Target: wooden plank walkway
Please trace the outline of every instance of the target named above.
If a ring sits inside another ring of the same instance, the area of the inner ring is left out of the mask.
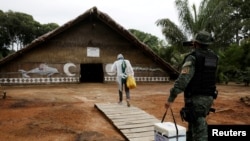
[[[162,122],[153,116],[138,108],[133,106],[127,107],[126,104],[120,105],[116,103],[98,103],[94,105],[96,106],[95,107],[99,109],[111,122],[129,141],[154,141],[154,124],[157,123]]]

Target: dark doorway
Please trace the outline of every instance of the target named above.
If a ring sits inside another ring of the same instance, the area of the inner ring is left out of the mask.
[[[81,64],[81,73],[80,82],[95,82],[99,83],[100,82],[104,82],[104,75],[103,68],[101,63],[96,63],[98,64]]]

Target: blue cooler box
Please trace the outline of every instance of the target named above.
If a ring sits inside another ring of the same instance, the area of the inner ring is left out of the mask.
[[[165,122],[161,123],[155,123],[154,126],[154,133],[155,131],[154,137],[154,141],[177,141],[177,137],[178,139],[178,141],[186,141],[186,128],[177,124],[176,124],[178,131],[178,136],[177,134],[175,124],[172,122]]]

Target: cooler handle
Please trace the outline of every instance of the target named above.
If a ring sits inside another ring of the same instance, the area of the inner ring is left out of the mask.
[[[178,130],[175,118],[174,117],[174,116],[171,106],[169,107],[172,115],[175,126],[176,130],[176,136],[177,134],[176,138],[177,136],[177,141],[178,141]],[[164,120],[168,110],[167,108],[163,116],[161,123],[163,123]]]

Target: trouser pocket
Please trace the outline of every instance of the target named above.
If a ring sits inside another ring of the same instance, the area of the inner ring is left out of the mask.
[[[193,109],[194,108],[188,107],[183,107],[180,112],[180,113],[182,120],[189,122],[193,122],[197,120],[198,118],[198,117]]]

